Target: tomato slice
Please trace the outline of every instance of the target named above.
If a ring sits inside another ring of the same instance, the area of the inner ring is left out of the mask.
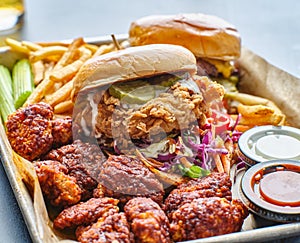
[[[215,130],[216,134],[220,134],[225,131],[230,130],[231,130],[232,126],[233,126],[234,122],[230,115],[227,114],[217,110],[212,110],[212,116],[211,116],[213,119],[213,125],[215,126]]]

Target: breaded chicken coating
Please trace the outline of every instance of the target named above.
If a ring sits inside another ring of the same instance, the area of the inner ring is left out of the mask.
[[[97,221],[101,217],[107,216],[111,214],[118,213],[119,209],[117,205],[119,200],[111,198],[92,198],[87,201],[79,203],[63,210],[55,219],[53,223],[54,228],[61,230],[67,228],[75,228],[81,225],[86,226]]]
[[[34,165],[36,172],[43,194],[49,201],[53,206],[66,206],[75,204],[81,200],[81,194],[82,192],[74,177],[68,175],[68,170],[65,166],[58,162],[49,160],[47,161],[39,161],[34,163]]]
[[[97,222],[89,226],[85,227],[78,227],[76,231],[76,237],[79,242],[84,243],[128,243],[133,242],[131,238],[131,234],[127,220],[127,219],[124,213],[116,213],[104,217],[100,217]]]
[[[53,143],[53,147],[57,148],[58,147],[72,143],[73,139],[72,134],[72,118],[70,117],[65,117],[67,118],[62,118],[56,119],[52,121],[52,129]]]
[[[170,218],[170,231],[173,241],[183,241],[192,240],[231,233],[234,232],[240,231],[243,223],[248,214],[246,207],[238,200],[229,201],[225,198],[215,197],[210,197],[208,198],[201,198],[195,199],[191,202],[186,203],[181,206],[175,211],[172,214]]]
[[[167,198],[165,200],[164,205],[164,209],[167,215],[168,215],[185,203],[190,202],[196,198],[217,197],[223,197],[229,200],[233,199],[232,198],[232,193],[231,191],[232,183],[229,176],[225,173],[212,172],[211,174],[205,177],[190,180],[186,183],[182,184],[175,189],[171,191]]]
[[[169,221],[167,217],[164,212],[156,202],[149,198],[142,197],[138,197],[132,199],[128,201],[124,208],[125,213],[129,222],[136,243],[151,242],[155,242],[166,243],[171,242],[169,231]]]
[[[86,143],[84,143],[79,140],[75,140],[72,144],[66,145],[56,149],[51,150],[45,157],[44,159],[56,160],[60,162],[67,167],[70,175],[75,177],[77,181],[83,192],[82,199],[87,199],[91,197],[93,190],[97,187],[98,181],[97,183],[96,178],[100,172],[103,162],[106,158],[100,153],[100,149],[97,145]]]
[[[117,198],[123,203],[125,203],[130,199],[134,197],[149,197],[158,203],[162,204],[164,192],[162,183],[158,180],[154,174],[147,168],[144,165],[141,161],[135,158],[123,155],[111,155],[103,164],[103,166],[98,178],[101,186],[105,188],[104,191],[104,195]]]
[[[20,108],[16,111],[8,116],[8,121],[7,119],[6,126],[7,130],[6,133],[13,150],[26,159],[32,161],[37,158],[46,153],[51,149],[53,141],[52,130],[52,124],[51,120],[53,117],[53,108],[49,105],[44,102],[39,103]]]

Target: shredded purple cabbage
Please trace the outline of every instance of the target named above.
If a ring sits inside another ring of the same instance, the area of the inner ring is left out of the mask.
[[[215,138],[214,138],[212,129],[213,125],[210,123],[206,123],[201,129],[204,131],[200,134],[198,134],[198,129],[193,129],[185,131],[181,136],[177,137],[173,137],[171,143],[176,146],[176,151],[173,153],[163,153],[157,155],[157,160],[164,164],[158,169],[165,172],[172,171],[176,170],[181,163],[180,158],[184,157],[192,164],[200,167],[206,170],[212,170],[215,166],[215,162],[212,155],[214,154],[225,155],[230,152],[224,147],[225,142],[236,143],[241,136],[242,132],[236,131],[235,129],[238,124],[240,119],[240,114],[234,124],[229,129],[224,131]],[[245,168],[245,164],[243,161],[236,164],[236,173],[238,173]]]
[[[234,125],[232,127],[231,131],[234,131],[239,123],[241,118],[241,114],[238,114],[237,119],[235,121]]]
[[[165,161],[163,165],[163,166],[160,167],[159,170],[166,172],[173,168],[176,165],[180,164],[179,158],[178,160],[176,157],[168,161]]]
[[[160,161],[165,162],[173,160],[177,155],[176,153],[170,154],[170,153],[168,154],[159,154],[157,159]]]
[[[211,143],[212,141],[212,131],[211,130],[207,130],[207,131],[203,137],[202,142],[202,143],[207,145]]]

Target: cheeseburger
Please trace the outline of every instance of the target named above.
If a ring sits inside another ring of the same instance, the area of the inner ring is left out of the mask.
[[[236,69],[234,63],[235,60],[240,57],[241,49],[241,41],[239,33],[235,27],[221,18],[215,16],[202,14],[196,14],[163,15],[147,16],[132,22],[129,31],[129,39],[130,45],[135,46],[159,43],[180,45],[185,47],[193,53],[197,59],[198,71],[198,75],[206,75],[214,78],[223,78],[227,79],[236,74]]]
[[[207,117],[211,116],[211,106],[216,100],[221,100],[224,93],[224,88],[215,82],[210,81],[207,77],[196,76],[197,68],[195,56],[187,49],[181,46],[168,44],[153,44],[123,49],[96,57],[86,62],[82,67],[75,78],[72,96],[75,103],[73,123],[76,129],[75,136],[82,136],[86,139],[94,137],[101,146],[124,152],[137,147],[142,148],[169,138],[173,138],[193,128],[204,126],[207,122]]]

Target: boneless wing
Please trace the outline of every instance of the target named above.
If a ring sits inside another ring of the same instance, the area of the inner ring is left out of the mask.
[[[72,205],[80,201],[82,192],[75,178],[68,175],[68,169],[63,165],[56,161],[48,160],[46,161],[40,161],[34,162],[34,167],[44,196],[49,200],[52,205],[57,206],[65,206]]]
[[[111,155],[104,163],[98,178],[99,180],[100,186],[104,188],[104,195],[117,198],[124,204],[130,199],[134,197],[149,197],[158,203],[162,204],[164,192],[162,183],[155,176],[149,169],[145,167],[141,161],[135,158],[123,155]]]
[[[233,199],[232,198],[232,193],[231,191],[232,183],[229,176],[225,173],[212,172],[211,174],[205,177],[190,180],[186,183],[181,184],[178,188],[172,190],[168,196],[165,200],[164,205],[164,209],[168,216],[182,205],[193,200],[197,198],[216,197],[223,197],[229,200]]]
[[[138,197],[132,199],[128,201],[124,208],[125,213],[129,222],[136,243],[151,242],[170,243],[171,241],[169,233],[169,222],[167,217],[164,212],[156,202],[149,198],[142,197]]]
[[[87,199],[91,197],[93,190],[97,187],[97,183],[96,178],[100,172],[105,157],[100,153],[100,149],[97,145],[93,144],[85,143],[79,140],[75,140],[72,144],[69,144],[56,149],[52,149],[50,152],[45,155],[44,159],[48,159],[58,161],[68,168],[68,174],[76,178],[77,182],[82,190],[83,192],[82,199]]]
[[[66,117],[64,118],[54,119],[52,122],[52,129],[53,143],[53,147],[57,148],[58,147],[72,143],[73,138],[72,133],[72,118],[70,117]]]
[[[86,227],[78,227],[76,231],[76,237],[79,242],[84,243],[127,243],[134,242],[130,232],[129,225],[126,217],[124,213],[115,213],[110,215],[99,218],[96,223],[93,224]]]
[[[6,133],[13,150],[23,157],[31,161],[37,158],[46,153],[51,149],[53,141],[52,130],[52,119],[54,114],[52,106],[42,102],[21,108],[9,115],[6,124]]]
[[[55,229],[75,228],[78,226],[82,225],[86,226],[90,224],[95,222],[100,217],[118,212],[120,210],[117,206],[118,200],[111,198],[92,198],[87,201],[79,203],[63,210],[55,219],[53,224]]]
[[[195,199],[191,202],[182,205],[177,210],[173,212],[170,218],[170,232],[174,241],[183,241],[209,237],[240,231],[244,220],[248,214],[248,212],[244,205],[238,200],[228,201],[226,198],[214,197],[202,198]]]

